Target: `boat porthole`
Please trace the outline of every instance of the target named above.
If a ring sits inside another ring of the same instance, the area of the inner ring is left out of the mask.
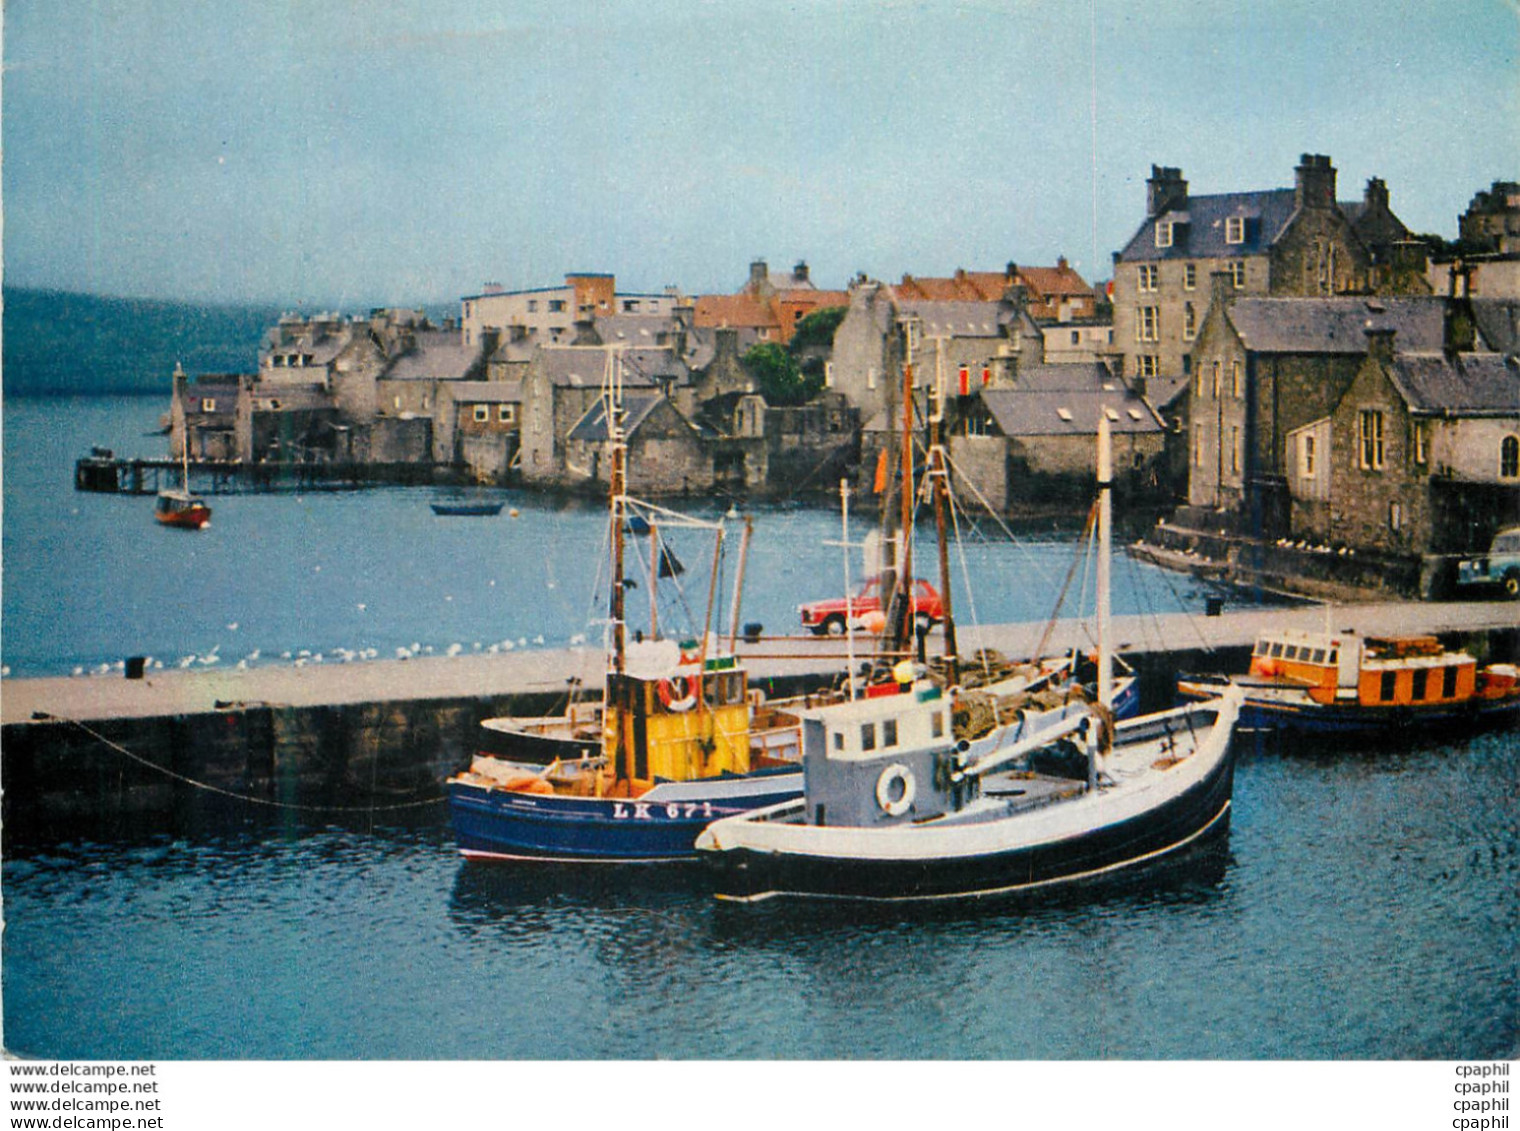
[[[892,763],[881,772],[876,785],[876,798],[881,809],[889,816],[900,816],[910,808],[916,794],[916,782],[911,770],[899,763]]]

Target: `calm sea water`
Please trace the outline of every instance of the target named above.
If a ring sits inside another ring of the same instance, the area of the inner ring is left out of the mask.
[[[152,521],[152,498],[75,492],[72,462],[98,444],[125,456],[163,456],[167,441],[152,434],[167,403],[155,398],[10,399],[4,404],[3,661],[13,676],[91,672],[141,654],[169,667],[213,658],[223,665],[366,653],[389,659],[400,648],[487,650],[493,647],[563,647],[579,637],[599,642],[605,607],[605,507],[593,502],[549,502],[522,492],[491,492],[519,512],[488,519],[439,518],[426,504],[439,493],[420,488],[212,497],[213,522],[200,533],[161,529]],[[797,631],[796,604],[843,591],[840,516],[826,508],[757,507],[741,616],[772,631]],[[963,625],[1048,618],[1074,555],[1072,536],[1029,536],[1013,544],[982,516],[966,515],[954,565],[957,618]],[[1202,608],[1204,596],[1194,583],[1116,556],[1113,592],[1116,613]],[[687,570],[684,594],[665,586],[662,624],[691,627],[705,616],[712,535],[672,530],[666,536]],[[727,628],[741,524],[730,522],[717,623]],[[1071,584],[1065,614],[1081,609],[1082,575]],[[716,520],[728,503],[697,502],[695,513]],[[641,591],[629,608],[634,623],[643,623]],[[855,521],[851,540],[866,536],[865,523]],[[645,562],[639,556],[628,568],[636,579]],[[858,554],[851,577],[862,577]]]
[[[2,987],[7,1048],[41,1057],[179,1059],[765,1058],[1260,1059],[1510,1057],[1520,1045],[1520,751],[1513,731],[1411,748],[1345,751],[1243,736],[1229,841],[1173,871],[1135,884],[1035,904],[1000,901],[915,912],[716,904],[696,868],[598,871],[464,864],[453,850],[441,805],[401,826],[375,821],[273,823],[233,807],[225,828],[81,829],[66,843],[6,842]],[[92,443],[155,453],[156,402],[18,402],[5,404],[4,657],[16,674],[65,671],[132,653],[238,656],[334,648],[562,643],[595,620],[586,607],[602,532],[596,508],[526,506],[517,520],[435,520],[419,491],[219,500],[213,528],[198,536],[154,529],[147,500],[74,495],[68,476],[72,457]],[[790,625],[795,601],[837,588],[836,518],[820,511],[760,511],[746,618]],[[983,620],[1044,616],[1071,551],[1055,540],[970,551],[1014,555],[1055,576],[980,599]],[[1201,595],[1124,562],[1115,603],[1201,604]]]
[[[15,847],[5,863],[5,1043],[16,1052],[63,1058],[398,1059],[548,1058],[1469,1059],[1512,1056],[1517,1046],[1516,938],[1520,936],[1520,837],[1514,800],[1520,785],[1513,735],[1493,733],[1464,743],[1353,755],[1245,743],[1237,783],[1234,827],[1223,850],[1143,885],[1035,905],[996,903],[920,912],[837,912],[816,905],[736,907],[715,903],[696,869],[624,872],[467,864],[455,855],[439,813],[410,827],[247,827],[229,834]]]

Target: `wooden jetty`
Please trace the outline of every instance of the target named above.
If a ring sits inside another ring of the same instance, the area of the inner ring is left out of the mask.
[[[337,461],[270,462],[247,463],[231,460],[198,460],[189,464],[191,492],[202,495],[350,490],[375,485],[425,485],[469,482],[463,470],[442,465],[408,462],[384,463]],[[77,491],[134,495],[153,495],[163,488],[180,485],[181,462],[166,458],[119,458],[106,451],[76,459],[74,482]]]

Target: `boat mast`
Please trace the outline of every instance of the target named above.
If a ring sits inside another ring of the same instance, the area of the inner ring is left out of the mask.
[[[731,608],[729,652],[733,654],[736,649],[740,623],[741,601],[747,563],[747,556],[753,532],[753,518],[747,514],[744,518],[744,528],[741,540]]]
[[[905,361],[903,369],[903,420],[901,436],[901,490],[897,563],[888,628],[894,651],[911,655],[911,626],[913,619],[913,576],[912,543],[914,491],[913,438],[913,379],[911,361]]]
[[[843,557],[845,599],[845,630],[847,661],[848,698],[853,701],[857,696],[854,644],[854,617],[852,604],[853,592],[850,572],[849,509],[849,486],[847,480],[841,478],[840,485],[842,536],[841,541]]]
[[[615,351],[609,350],[604,385],[604,416],[608,439],[610,463],[610,482],[611,542],[613,549],[613,568],[609,612],[613,637],[614,660],[613,671],[620,678],[625,672],[626,662],[624,576],[624,530],[627,506],[625,475],[626,447],[622,433],[621,386],[620,359]]]
[[[943,443],[943,423],[945,412],[945,395],[942,348],[943,338],[937,341],[935,394],[930,420],[929,474],[932,478],[943,617],[945,678],[947,686],[954,687],[959,683],[957,646],[951,598],[951,584],[946,525],[946,507],[948,499],[948,471]]]
[[[1099,509],[1098,518],[1099,553],[1096,579],[1098,664],[1097,681],[1097,701],[1106,712],[1112,710],[1112,671],[1110,613],[1110,569],[1112,526],[1112,469],[1110,424],[1105,411],[1101,411],[1098,426],[1097,476]]]

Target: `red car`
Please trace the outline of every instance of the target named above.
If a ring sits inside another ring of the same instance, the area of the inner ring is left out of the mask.
[[[815,634],[841,635],[845,632],[846,601],[843,597],[812,602],[799,606],[802,626]],[[943,620],[944,612],[940,593],[924,580],[918,579],[913,582],[913,614],[916,625],[924,631]],[[858,593],[849,600],[849,609],[857,629],[862,628],[862,620],[868,613],[882,613],[881,582],[879,577],[872,577],[866,581]]]

